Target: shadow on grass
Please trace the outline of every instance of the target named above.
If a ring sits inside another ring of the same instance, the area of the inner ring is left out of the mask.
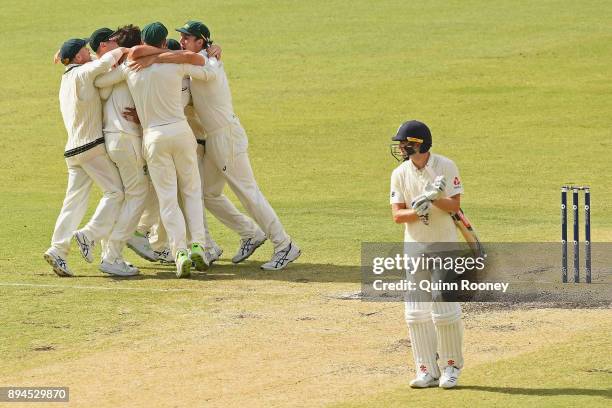
[[[499,393],[513,395],[542,396],[560,396],[565,395],[578,396],[582,395],[589,396],[600,396],[608,399],[612,399],[612,388],[604,389],[576,388],[528,388],[506,387],[474,386],[467,385],[465,386],[458,386],[457,389]]]
[[[265,271],[260,269],[261,262],[247,261],[236,265],[224,262],[214,264],[206,272],[199,272],[193,269],[191,275],[188,279],[197,281],[246,280],[270,280],[302,283],[315,282],[332,282],[361,283],[361,277],[360,266],[335,265],[331,264],[309,264],[299,263],[291,264],[281,271]],[[132,277],[117,277],[109,276],[109,279],[128,280],[176,279],[174,265],[149,263],[142,266],[136,265],[141,271],[140,275]],[[100,275],[77,275],[77,278],[100,278]]]

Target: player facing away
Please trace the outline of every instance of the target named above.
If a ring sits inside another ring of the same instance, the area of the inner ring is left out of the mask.
[[[148,238],[147,242],[149,243],[157,259],[163,263],[175,263],[172,258],[168,249],[167,235],[159,218],[159,206],[157,201],[157,197],[154,195],[147,198],[147,205],[138,225],[137,233],[141,236]],[[206,134],[199,119],[195,113],[191,99],[190,84],[190,76],[183,77],[182,88],[182,96],[185,116],[188,124],[196,138],[197,148],[198,168],[202,179],[203,163],[203,159],[205,151],[205,142]],[[204,220],[205,232],[208,245],[205,249],[205,254],[208,260],[211,265],[220,258],[223,252],[221,248],[215,243],[211,236],[207,225],[206,214],[204,214]],[[221,59],[221,48],[217,45],[207,48],[208,56]],[[176,40],[172,39],[167,39],[167,47],[169,51],[182,51],[180,43]]]
[[[404,242],[422,245],[429,243],[441,243],[458,242],[455,224],[449,214],[459,210],[461,194],[463,190],[457,167],[452,160],[429,151],[432,144],[431,132],[424,123],[413,120],[403,123],[392,140],[399,143],[398,147],[404,161],[392,172],[390,200],[394,222],[405,225]],[[463,365],[463,327],[460,304],[456,302],[433,301],[431,295],[424,292],[407,293],[405,308],[405,317],[409,330],[417,376],[409,383],[412,388],[425,388],[435,386],[443,388],[451,388],[457,385],[458,378]],[[426,275],[426,279],[431,279],[431,272],[426,270],[417,272]]]
[[[126,83],[122,82],[99,91],[103,102],[103,131],[107,153],[118,169],[123,185],[125,199],[117,221],[107,242],[103,249],[100,270],[106,273],[122,276],[130,276],[138,273],[137,269],[129,265],[123,260],[122,251],[128,241],[135,241],[134,232],[144,208],[146,199],[149,193],[149,181],[144,170],[145,162],[142,156],[142,130],[140,125],[128,119],[125,113],[129,108],[134,109],[134,103]],[[116,38],[126,30],[114,31],[108,28],[99,28],[90,37],[90,46],[99,58],[119,46]],[[132,248],[138,249],[137,253],[149,260],[155,260],[155,256],[150,248],[140,245],[131,244]],[[130,43],[123,42],[122,46],[128,48],[140,44],[140,30],[135,29]]]
[[[117,169],[105,150],[102,129],[102,106],[98,90],[94,85],[94,81],[98,75],[108,71],[123,55],[127,50],[123,48],[117,48],[95,61],[91,61],[91,56],[86,47],[87,41],[82,39],[70,39],[62,45],[57,57],[66,67],[61,82],[59,94],[60,109],[68,136],[64,155],[68,169],[68,183],[65,200],[56,223],[50,247],[44,254],[44,258],[59,276],[73,276],[66,260],[73,235],[84,258],[89,262],[93,261],[92,249],[95,242],[108,237],[121,209],[124,196],[122,183]],[[103,196],[93,216],[83,229],[75,232],[86,212],[89,193],[94,182],[102,190]]]

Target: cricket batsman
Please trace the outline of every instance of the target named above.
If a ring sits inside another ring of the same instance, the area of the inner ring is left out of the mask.
[[[463,189],[457,168],[453,161],[443,156],[431,153],[432,139],[430,129],[422,122],[412,120],[402,124],[393,138],[395,150],[403,161],[392,173],[390,199],[394,223],[405,224],[404,242],[409,243],[452,243],[458,241],[455,224],[449,214],[457,212],[460,207],[460,199]],[[433,301],[431,294],[424,292],[407,294],[405,306],[405,317],[409,330],[417,376],[409,383],[412,388],[424,388],[438,386],[442,388],[456,387],[463,364],[462,344],[463,340],[463,327],[460,304],[456,302]],[[420,275],[429,274],[426,278],[431,280],[431,271],[419,271]]]

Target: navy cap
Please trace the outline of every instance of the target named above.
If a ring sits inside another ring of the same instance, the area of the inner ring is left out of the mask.
[[[141,34],[142,39],[146,44],[158,47],[162,45],[163,41],[165,40],[168,33],[167,28],[160,22],[153,22],[143,27]]]
[[[391,139],[394,141],[406,141],[422,143],[426,143],[427,141],[431,141],[431,133],[429,128],[423,123],[415,120],[411,120],[404,123],[400,126],[398,130],[396,135]]]
[[[80,39],[74,38],[68,40],[63,43],[60,49],[60,54],[59,54],[61,62],[65,65],[68,65],[83,47],[85,47],[88,41],[87,39]]]
[[[182,48],[180,44],[177,40],[173,39],[168,39],[167,42],[167,48],[171,50],[181,50]]]
[[[89,39],[89,43],[92,50],[95,52],[98,50],[100,43],[108,41],[115,32],[109,28],[104,27],[96,30],[91,35]]]

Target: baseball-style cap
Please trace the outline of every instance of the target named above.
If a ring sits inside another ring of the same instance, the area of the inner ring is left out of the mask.
[[[86,46],[87,42],[87,39],[80,39],[75,38],[67,40],[63,43],[60,49],[60,59],[63,64],[66,65],[75,57],[82,48]]]
[[[207,26],[203,23],[199,21],[190,20],[181,27],[176,29],[176,31],[189,35],[193,35],[197,38],[202,38],[206,40],[210,40],[210,32]]]
[[[391,139],[394,141],[405,141],[421,143],[426,143],[431,140],[431,133],[429,128],[423,123],[415,120],[411,120],[404,123],[400,126],[398,130],[396,135]]]
[[[168,31],[166,27],[160,22],[154,22],[144,26],[141,32],[141,37],[144,42],[149,45],[155,46],[159,46],[166,38]]]
[[[91,48],[95,53],[98,50],[100,43],[108,41],[113,35],[114,31],[109,28],[103,27],[105,28],[100,28],[94,31],[89,38],[89,43]]]
[[[173,39],[167,39],[167,48],[171,50],[181,50],[182,48],[180,44],[177,40]]]

